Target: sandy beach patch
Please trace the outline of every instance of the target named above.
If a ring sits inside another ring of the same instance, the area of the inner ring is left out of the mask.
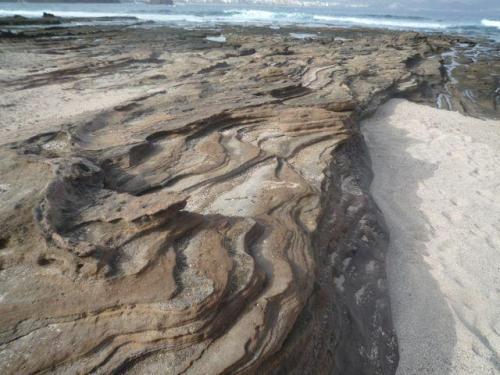
[[[372,187],[373,194],[384,214],[391,234],[390,249],[388,255],[388,274],[393,314],[400,347],[400,362],[398,374],[498,374],[500,339],[500,268],[500,122],[469,118],[458,113],[439,110],[401,100],[391,100],[370,119],[363,123],[362,128],[370,150],[375,178]]]

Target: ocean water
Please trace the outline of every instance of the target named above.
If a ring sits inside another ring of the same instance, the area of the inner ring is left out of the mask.
[[[475,14],[470,12],[462,13],[455,11],[425,13],[412,11],[389,13],[385,12],[377,13],[355,8],[295,6],[249,5],[177,4],[173,6],[151,5],[140,3],[98,4],[26,3],[0,3],[0,17],[17,14],[28,17],[41,16],[42,12],[48,12],[65,17],[91,17],[132,16],[141,21],[151,21],[157,24],[175,25],[181,27],[209,27],[223,24],[254,25],[275,27],[294,25],[309,27],[319,26],[342,27],[361,27],[448,33],[476,37],[484,37],[500,42],[500,15],[483,14],[479,11]],[[93,21],[98,24],[106,21]]]

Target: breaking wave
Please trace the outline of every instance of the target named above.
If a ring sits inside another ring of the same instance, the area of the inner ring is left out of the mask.
[[[483,19],[481,22],[482,25],[488,27],[495,27],[500,30],[500,20],[497,20]]]
[[[402,18],[392,16],[378,17],[340,17],[316,15],[313,19],[320,21],[338,23],[376,27],[398,28],[417,29],[444,29],[449,27],[449,25],[441,22],[433,22],[425,21],[420,18],[417,20],[414,18]]]
[[[331,8],[273,6],[259,7],[230,5],[178,5],[170,7],[133,3],[107,4],[92,5],[84,4],[16,3],[0,3],[0,16],[11,16],[16,14],[27,17],[39,17],[44,12],[52,13],[57,16],[79,18],[114,17],[134,17],[136,20],[115,20],[115,22],[129,23],[138,21],[143,22],[151,21],[157,24],[164,24],[181,26],[213,26],[219,24],[254,25],[276,27],[283,25],[350,27],[364,27],[403,30],[430,31],[443,31],[470,36],[484,36],[500,41],[500,20],[465,17],[460,18],[454,17],[441,19],[437,18],[412,15],[401,16],[388,14],[374,14],[370,13],[360,14],[341,13]],[[91,20],[92,23],[110,22],[108,20]]]

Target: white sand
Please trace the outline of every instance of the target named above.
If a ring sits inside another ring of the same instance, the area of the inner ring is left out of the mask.
[[[401,100],[392,100],[381,108],[373,117],[363,123],[363,131],[369,146],[375,176],[372,191],[377,202],[384,213],[391,235],[391,241],[388,256],[388,273],[394,320],[400,344],[400,363],[398,374],[458,374],[499,374],[500,323],[500,122],[479,120]]]

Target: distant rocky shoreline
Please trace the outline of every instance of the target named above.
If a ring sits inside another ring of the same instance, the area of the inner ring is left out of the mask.
[[[12,29],[4,22],[0,39],[2,64],[0,102],[0,197],[0,373],[7,374],[46,372],[57,373],[290,374],[394,374],[398,363],[398,345],[392,322],[385,267],[388,234],[383,217],[370,195],[371,165],[358,123],[390,98],[399,97],[434,106],[443,103],[470,116],[498,116],[495,84],[484,71],[500,73],[500,59],[468,56],[477,42],[457,37],[377,30],[232,27],[192,30],[162,27],[140,29],[121,26],[91,26]],[[313,34],[316,38],[292,36],[299,32]],[[448,63],[454,58],[452,76]]]
[[[4,17],[0,17],[0,28],[5,27],[10,28],[18,26],[46,26],[66,24],[86,22],[91,22],[96,20],[96,18],[88,17],[62,17],[49,13],[43,12],[40,17],[26,17],[19,15]],[[101,17],[97,18],[102,22],[123,21],[138,21],[137,17],[127,16],[110,16],[106,17]],[[12,29],[2,32],[13,34]]]

